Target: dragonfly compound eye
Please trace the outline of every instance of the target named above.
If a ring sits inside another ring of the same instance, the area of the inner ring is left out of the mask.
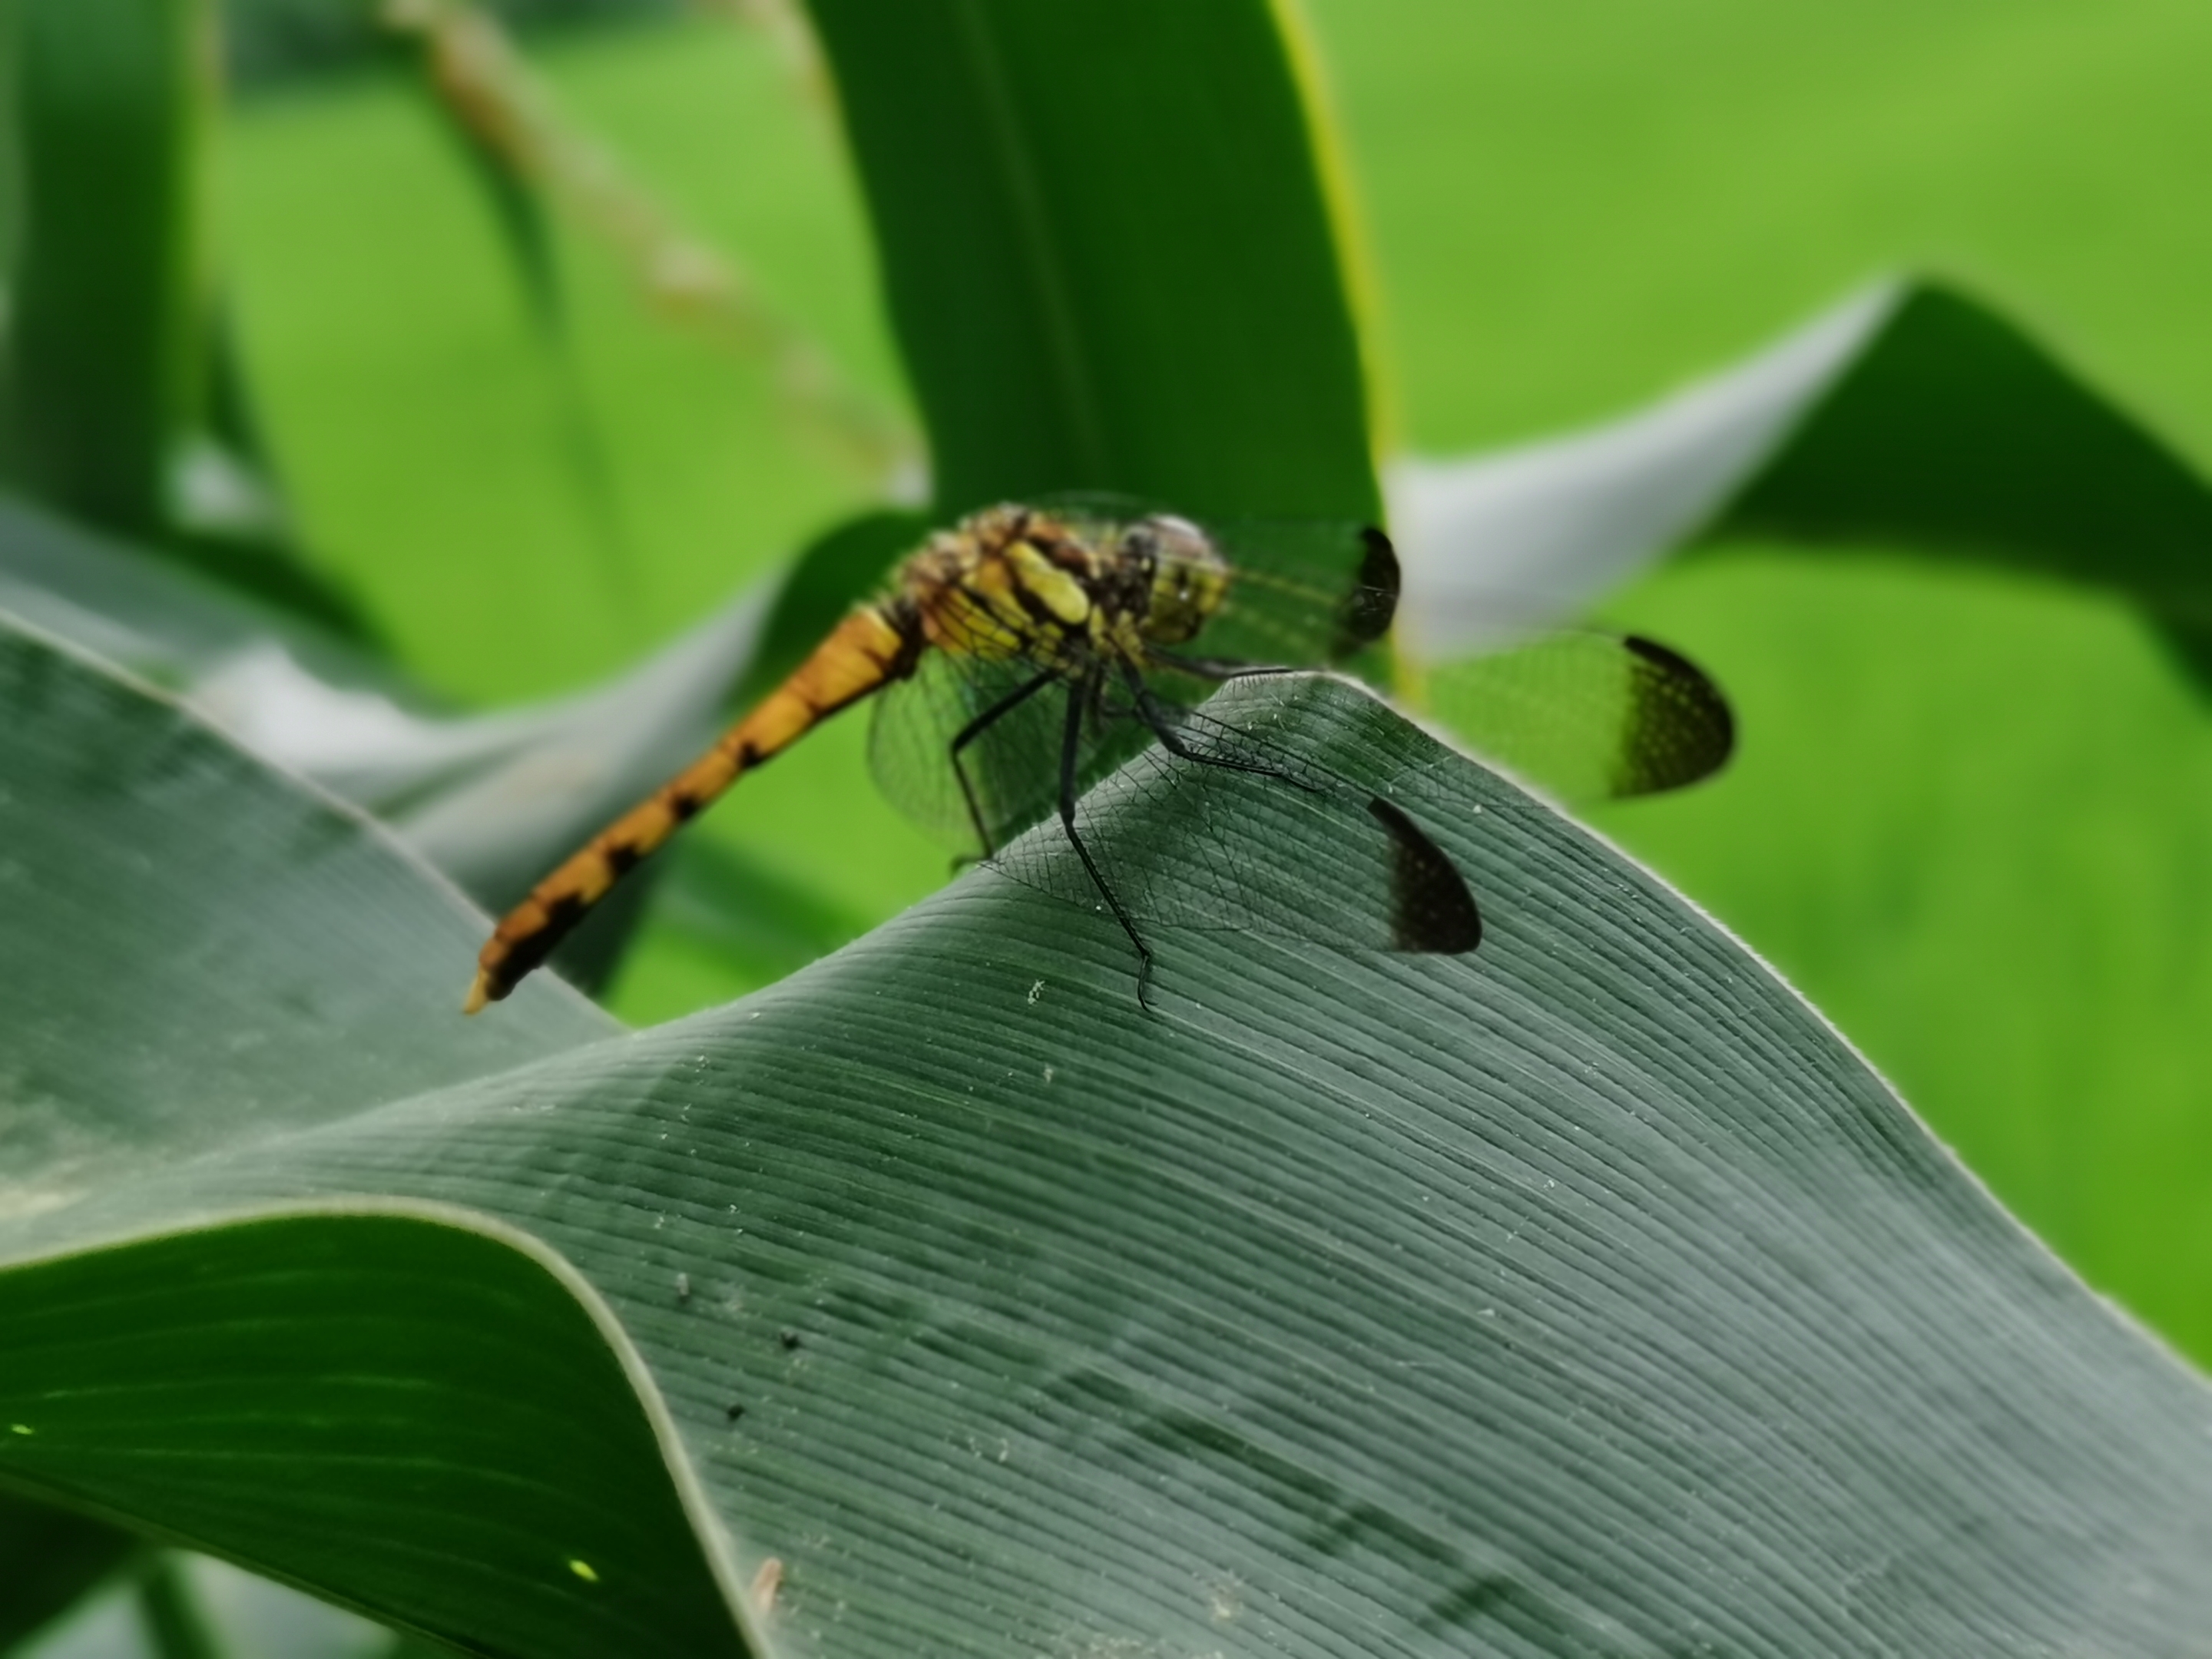
[[[1227,567],[1210,537],[1189,520],[1171,514],[1154,514],[1132,526],[1124,546],[1134,546],[1140,534],[1152,559],[1147,604],[1141,626],[1146,638],[1158,644],[1179,644],[1193,639],[1218,608],[1227,590]]]

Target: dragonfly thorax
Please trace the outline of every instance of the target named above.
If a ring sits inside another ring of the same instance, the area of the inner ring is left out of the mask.
[[[1153,514],[1119,523],[1005,504],[970,515],[953,532],[936,537],[902,572],[900,599],[887,615],[900,629],[918,629],[924,642],[957,656],[991,660],[1024,659],[1073,678],[1103,662],[1142,666],[1155,648],[1181,644],[1194,638],[1222,605],[1229,587],[1229,567],[1210,538],[1194,524],[1171,514]]]

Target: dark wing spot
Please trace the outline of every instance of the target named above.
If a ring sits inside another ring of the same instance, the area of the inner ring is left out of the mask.
[[[1391,927],[1393,948],[1409,952],[1460,954],[1476,949],[1483,931],[1477,905],[1461,873],[1447,854],[1396,805],[1380,798],[1370,798],[1369,811],[1390,837]]]
[[[1362,529],[1363,557],[1356,584],[1340,609],[1338,635],[1332,650],[1334,656],[1346,655],[1383,637],[1392,625],[1401,593],[1401,572],[1395,549],[1384,532],[1372,526]]]
[[[1734,749],[1734,715],[1720,690],[1703,671],[1677,652],[1647,638],[1630,634],[1623,641],[1632,655],[1630,697],[1621,749],[1612,781],[1614,794],[1629,797],[1680,787],[1709,776],[1723,764]]]

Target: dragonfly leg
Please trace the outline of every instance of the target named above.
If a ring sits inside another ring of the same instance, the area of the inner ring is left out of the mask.
[[[975,717],[953,737],[949,748],[950,760],[974,827],[982,858],[991,857],[996,849],[969,778],[961,761],[962,751],[992,726],[1058,676],[1047,669],[1013,690]]]
[[[1318,792],[1320,786],[1265,762],[1202,752],[1190,746],[1171,720],[1162,700],[1146,685],[1135,666],[1124,664],[1124,673],[1139,712],[1164,747],[1178,757],[1192,763],[1233,771],[1273,777],[1309,792]],[[1295,671],[1257,670],[1261,672]]]
[[[1066,834],[1097,890],[1129,939],[1139,958],[1137,990],[1140,1009],[1152,1012],[1147,994],[1153,956],[1120,900],[1102,873],[1078,830],[1074,818],[1084,714],[1097,695],[1099,678],[1096,670],[1086,680],[1071,686],[1060,768],[1060,815]]]

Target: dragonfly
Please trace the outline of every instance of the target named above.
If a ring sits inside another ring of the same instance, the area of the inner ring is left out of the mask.
[[[899,566],[879,596],[850,611],[791,673],[691,763],[568,858],[501,920],[483,947],[463,1008],[471,1014],[509,994],[623,878],[738,781],[847,708],[874,699],[870,767],[891,801],[959,850],[1036,888],[1109,913],[1134,950],[1139,1005],[1150,1009],[1152,923],[1304,933],[1343,947],[1462,955],[1480,942],[1480,909],[1453,861],[1401,803],[1359,788],[1269,734],[1198,706],[1209,688],[1245,677],[1309,671],[1352,659],[1385,638],[1399,603],[1399,567],[1389,538],[1374,526],[1295,520],[1245,530],[1210,529],[1173,512],[1071,499],[991,506],[932,536]],[[1732,717],[1717,688],[1686,659],[1638,636],[1587,631],[1552,635],[1481,661],[1487,678],[1455,683],[1455,726],[1495,726],[1492,748],[1543,773],[1583,769],[1581,795],[1634,795],[1695,781],[1722,763],[1732,744]],[[1288,830],[1331,828],[1333,902],[1320,903],[1252,859],[1228,854],[1201,780],[1227,775],[1267,799]],[[1088,786],[1121,768],[1182,844],[1172,879],[1085,800]],[[1054,828],[1076,857],[1075,872],[1048,843]]]

